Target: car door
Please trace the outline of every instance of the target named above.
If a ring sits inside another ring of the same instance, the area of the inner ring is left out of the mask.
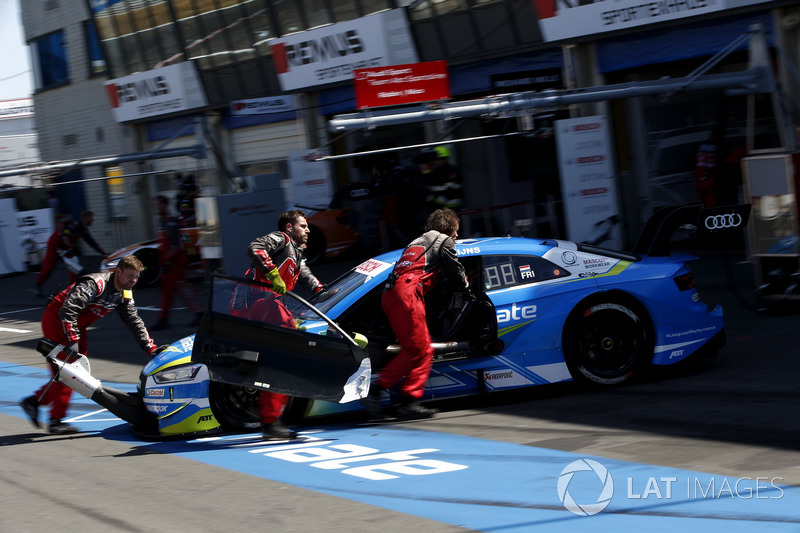
[[[202,321],[195,338],[191,361],[208,366],[211,380],[301,397],[343,403],[363,397],[368,393],[371,371],[370,360],[366,351],[336,324],[306,301],[290,292],[278,297],[264,286],[249,280],[217,276],[212,279],[208,312]],[[302,317],[303,327],[295,328],[295,317]]]

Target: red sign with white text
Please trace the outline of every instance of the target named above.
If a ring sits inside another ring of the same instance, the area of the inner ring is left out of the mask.
[[[354,70],[354,82],[356,105],[358,109],[449,99],[451,95],[445,60],[375,68],[367,68]]]

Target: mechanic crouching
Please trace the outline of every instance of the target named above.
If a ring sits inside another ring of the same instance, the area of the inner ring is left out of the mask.
[[[425,294],[435,287],[443,274],[455,291],[467,291],[469,286],[463,265],[458,261],[454,241],[458,234],[459,220],[456,212],[448,208],[435,210],[427,219],[424,234],[411,242],[404,250],[389,277],[387,288],[382,297],[382,307],[402,348],[380,373],[378,380],[372,385],[368,396],[361,401],[372,418],[381,419],[385,416],[380,406],[379,398],[384,390],[391,389],[400,382],[400,404],[395,413],[399,419],[416,419],[433,417],[437,411],[421,405],[419,401],[430,373],[433,357],[432,339],[426,321]]]

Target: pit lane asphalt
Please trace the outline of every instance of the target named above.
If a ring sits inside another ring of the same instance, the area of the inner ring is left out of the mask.
[[[800,331],[797,313],[767,314],[755,311],[753,267],[740,252],[705,254],[693,266],[704,301],[724,306],[728,343],[716,358],[667,370],[641,383],[607,391],[582,390],[571,384],[533,388],[479,399],[456,400],[442,404],[444,412],[434,419],[407,424],[411,427],[577,453],[738,477],[781,478],[782,485],[800,485],[800,392],[798,386]],[[185,471],[160,455],[141,452],[122,443],[77,436],[69,438],[42,436],[23,419],[0,415],[0,444],[5,447],[2,499],[9,503],[0,514],[1,530],[36,530],[30,524],[80,523],[88,512],[96,524],[105,523],[116,529],[138,531],[150,528],[136,519],[135,507],[146,506],[157,528],[172,525],[179,531],[199,519],[209,527],[231,523],[235,515],[237,525],[302,530],[331,530],[330,524],[354,523],[396,531],[424,527],[429,531],[455,531],[455,527],[316,494],[312,511],[308,511],[308,493],[295,487],[247,479],[244,475],[213,468],[211,473],[186,465]],[[36,276],[28,274],[0,278],[0,361],[44,368],[44,359],[33,349],[39,336],[38,323],[44,301],[27,292]],[[119,320],[108,316],[89,333],[93,374],[105,381],[134,383],[146,359]],[[152,333],[158,343],[166,343],[191,333],[188,313],[179,309],[173,313],[174,329]],[[134,294],[146,323],[154,322],[159,289],[139,289]],[[353,262],[347,261],[314,267],[315,273],[326,283]],[[153,501],[161,486],[167,495],[162,501]],[[73,494],[54,501],[53,493]]]

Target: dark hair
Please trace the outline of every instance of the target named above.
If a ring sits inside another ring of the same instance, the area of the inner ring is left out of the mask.
[[[145,268],[142,262],[136,256],[132,255],[124,255],[120,260],[117,266],[120,270],[133,269],[137,270],[139,272],[143,271]]]
[[[169,200],[166,196],[162,195],[159,195],[154,198],[163,206],[168,206],[169,204]]]
[[[94,217],[94,213],[92,211],[88,210],[84,210],[80,215],[80,219],[82,219],[86,217]]]
[[[456,212],[448,208],[444,208],[442,209],[438,209],[429,215],[425,227],[425,231],[435,230],[441,233],[448,235],[456,231],[459,225],[459,218]]]
[[[299,217],[306,218],[306,215],[304,211],[297,209],[287,211],[281,214],[278,221],[278,229],[281,231],[285,231],[286,224],[290,224],[294,225]]]

